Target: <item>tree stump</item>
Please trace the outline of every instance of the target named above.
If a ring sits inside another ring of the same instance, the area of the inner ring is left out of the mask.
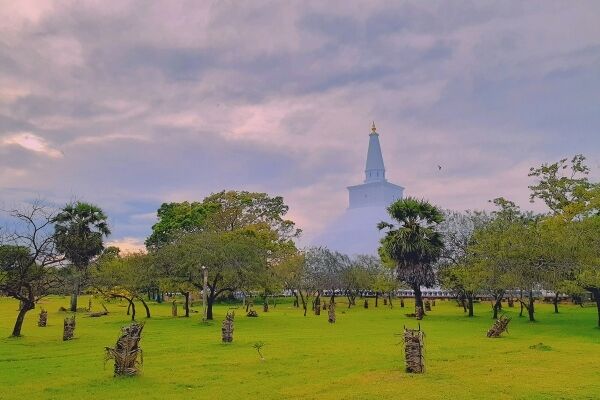
[[[252,309],[250,309],[247,314],[247,317],[258,317],[258,315],[256,311]]]
[[[47,320],[48,312],[42,308],[39,315],[38,323],[38,327],[46,327],[47,325]]]
[[[512,298],[508,298],[508,304],[509,308],[514,308],[514,300]]]
[[[178,309],[177,304],[175,300],[173,300],[172,305],[172,315],[173,317],[177,317],[178,315]]]
[[[416,330],[408,329],[405,326],[403,337],[405,352],[406,372],[411,373],[425,373],[424,347],[424,340],[425,334],[420,329]]]
[[[130,376],[139,374],[139,368],[143,361],[143,357],[142,350],[139,345],[144,324],[135,322],[121,329],[121,334],[116,343],[115,348],[106,347],[105,362],[110,359],[114,359],[114,376],[121,376],[125,375]],[[138,355],[140,356],[138,361]]]
[[[316,300],[314,306],[314,312],[316,316],[320,315],[321,311],[321,305],[320,300]]]
[[[425,308],[425,311],[431,311],[431,302],[428,300],[426,300],[424,304]]]
[[[387,302],[388,304],[387,298],[384,298],[383,301],[384,306],[387,306]]]
[[[88,310],[86,311],[91,312],[92,308],[92,297],[91,295],[88,301]]]
[[[64,318],[64,322],[63,337],[63,341],[71,340],[73,337],[76,324],[75,320],[75,316],[73,315],[74,316]]]
[[[225,343],[229,343],[233,341],[234,319],[234,312],[228,312],[222,324],[222,341]]]
[[[329,303],[328,310],[328,322],[331,323],[335,323],[336,321],[335,304],[336,303],[332,301]]]
[[[404,300],[405,299],[400,299],[400,307],[403,308],[405,307]]]
[[[496,337],[500,337],[501,335],[504,331],[508,332],[508,325],[511,319],[503,315],[501,315],[495,322],[489,330],[488,329],[487,336],[489,338]]]
[[[268,312],[269,311],[269,307],[268,303],[265,302],[263,305],[263,310],[264,312]]]
[[[436,300],[434,300],[436,299],[432,300],[432,306],[436,306]]]
[[[415,316],[417,320],[422,320],[424,315],[424,312],[422,307],[418,306],[416,307],[415,308]]]
[[[366,309],[370,308],[369,307],[368,299],[365,299],[364,302],[364,308]]]

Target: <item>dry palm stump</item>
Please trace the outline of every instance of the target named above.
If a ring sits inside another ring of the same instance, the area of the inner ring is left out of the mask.
[[[177,317],[178,313],[177,304],[175,300],[172,303],[172,315],[173,317]]]
[[[426,300],[424,304],[425,308],[425,311],[431,311],[431,302],[428,300]]]
[[[258,315],[256,311],[252,309],[250,309],[247,314],[247,317],[258,317]]]
[[[511,319],[503,315],[501,315],[487,332],[487,337],[491,338],[492,337],[500,337],[503,332],[508,332],[508,325]]]
[[[425,373],[424,346],[424,340],[425,334],[419,327],[417,330],[404,328],[403,339],[405,351],[406,372],[413,373]]]
[[[110,359],[114,359],[114,376],[130,376],[137,375],[143,362],[143,357],[142,350],[139,346],[144,323],[134,323],[121,329],[121,334],[116,343],[115,348],[106,347],[105,362]]]
[[[335,303],[336,302],[330,301],[328,308],[328,322],[330,323],[334,323],[336,322]]]
[[[71,340],[73,337],[76,324],[75,320],[75,316],[73,314],[73,316],[65,318],[64,321],[63,337],[63,341]]]
[[[234,319],[234,312],[228,312],[222,324],[222,341],[226,343],[229,343],[233,341]]]
[[[48,312],[42,308],[40,314],[39,313],[38,326],[41,327],[46,327],[47,323],[47,320]]]

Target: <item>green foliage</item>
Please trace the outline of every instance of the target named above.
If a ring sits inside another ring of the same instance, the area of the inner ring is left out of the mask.
[[[443,246],[442,236],[436,229],[437,225],[443,221],[444,217],[442,212],[436,207],[427,202],[409,197],[392,203],[388,208],[389,215],[398,223],[398,227],[384,222],[379,223],[379,229],[388,229],[379,249],[382,259],[395,261],[399,279],[412,286],[432,286],[434,281],[432,266],[440,257]]]
[[[206,226],[206,220],[208,215],[216,210],[217,206],[213,204],[208,204],[196,202],[186,202],[176,203],[163,203],[157,211],[158,222],[152,226],[152,234],[147,238],[145,243],[148,248],[157,248],[172,241],[176,234],[196,232],[203,230]]]
[[[87,267],[91,260],[102,252],[104,248],[103,243],[103,237],[110,235],[110,230],[107,223],[107,217],[100,208],[92,204],[80,202],[65,205],[62,211],[55,216],[53,220],[55,231],[55,236],[54,240],[58,251],[64,254],[67,260],[80,269]]]
[[[589,181],[587,176],[590,170],[586,164],[584,155],[578,154],[573,157],[568,164],[567,157],[551,164],[543,164],[537,168],[530,168],[529,176],[538,178],[537,183],[528,187],[531,191],[530,200],[532,203],[536,198],[541,199],[554,214],[562,213],[571,204],[580,202],[583,199],[585,192],[593,186]]]

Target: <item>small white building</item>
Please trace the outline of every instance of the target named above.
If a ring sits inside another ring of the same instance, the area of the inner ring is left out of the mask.
[[[313,241],[313,245],[324,245],[331,249],[348,254],[376,254],[380,239],[384,234],[377,229],[377,224],[381,221],[389,221],[389,216],[386,209],[392,202],[403,197],[404,187],[388,182],[385,176],[385,169],[379,137],[374,122],[369,137],[369,141],[365,171],[364,183],[347,187],[349,194],[349,205],[344,214],[333,222],[324,232]]]

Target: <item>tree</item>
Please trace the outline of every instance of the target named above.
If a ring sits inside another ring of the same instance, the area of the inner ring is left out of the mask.
[[[105,257],[100,260],[92,271],[92,284],[102,295],[108,298],[121,298],[128,301],[131,312],[131,319],[135,320],[136,315],[135,300],[140,301],[145,309],[147,318],[151,317],[150,309],[144,299],[143,295],[152,281],[150,256],[143,253],[134,253],[121,256],[117,254]]]
[[[216,210],[217,205],[197,202],[185,202],[176,203],[163,203],[157,211],[158,222],[152,226],[152,234],[146,239],[145,244],[148,249],[153,250],[171,242],[178,234],[187,233],[198,232],[206,228],[206,222],[208,215]]]
[[[398,279],[411,286],[415,294],[415,306],[423,308],[421,286],[429,287],[436,283],[432,266],[440,257],[443,246],[442,235],[435,229],[444,219],[442,212],[438,208],[423,200],[414,199],[409,197],[392,203],[388,208],[389,215],[397,222],[397,226],[384,222],[379,222],[378,229],[387,229],[386,235],[381,241],[379,251],[382,259],[394,260]]]
[[[56,243],[56,247],[73,266],[73,288],[70,306],[70,311],[77,312],[77,300],[81,284],[91,260],[102,253],[104,247],[102,239],[110,234],[106,216],[100,208],[92,204],[81,202],[77,202],[66,205],[52,220],[55,225],[54,239]]]
[[[207,319],[213,319],[213,305],[216,299],[223,293],[234,293],[238,288],[245,287],[258,282],[258,278],[264,271],[266,264],[263,240],[260,236],[262,232],[255,228],[238,229],[233,232],[201,232],[182,235],[174,242],[160,248],[155,255],[154,261],[164,270],[176,271],[175,277],[185,277],[186,281],[199,290],[203,290],[203,280],[201,267],[205,266],[208,271]],[[167,269],[168,264],[177,263],[176,269]]]
[[[475,315],[473,304],[475,295],[480,291],[485,288],[485,284],[489,277],[489,270],[485,270],[482,265],[473,258],[469,252],[469,246],[473,244],[473,236],[476,230],[481,229],[491,222],[492,216],[485,212],[473,211],[467,211],[463,213],[446,211],[444,221],[440,224],[439,229],[443,236],[444,246],[438,267],[438,278],[443,287],[453,291],[459,299],[463,299],[463,308],[465,299],[467,301],[469,318]]]
[[[43,297],[47,295],[51,289],[57,285],[58,281],[55,266],[63,260],[56,251],[51,231],[53,215],[50,210],[37,201],[25,210],[13,210],[9,214],[16,221],[17,225],[15,232],[8,234],[0,239],[0,292],[20,301],[20,309],[11,335],[17,337],[21,335],[22,327],[26,313],[35,308],[35,304]]]

